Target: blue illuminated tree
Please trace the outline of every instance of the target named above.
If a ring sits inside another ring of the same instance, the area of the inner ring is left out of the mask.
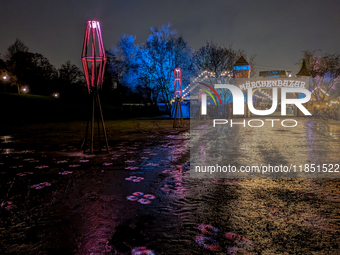
[[[135,91],[142,94],[145,100],[153,103],[162,102],[169,103],[173,95],[173,84],[174,80],[173,73],[174,68],[180,67],[183,73],[182,80],[184,84],[189,83],[190,77],[195,74],[195,68],[192,61],[193,49],[180,37],[176,37],[176,31],[172,29],[170,24],[166,24],[158,28],[151,27],[151,34],[145,43],[137,46],[134,42],[136,37],[129,35],[122,36],[118,43],[118,47],[109,52],[114,56],[115,60],[112,64],[111,71],[119,73],[121,77],[122,84],[131,88]]]

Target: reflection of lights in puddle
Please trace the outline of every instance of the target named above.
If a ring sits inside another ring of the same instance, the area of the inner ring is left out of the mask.
[[[68,157],[80,157],[93,158],[97,155],[93,154],[94,155],[85,154],[81,152],[77,151],[77,152],[68,151],[70,152],[64,152],[64,150],[61,151],[63,151],[63,155],[67,156]]]
[[[34,151],[32,150],[30,150],[16,151],[12,148],[8,148],[6,149],[2,149],[2,150],[1,154],[21,154],[34,153]]]
[[[0,136],[0,140],[3,140],[2,143],[7,143],[12,142],[13,137],[11,136]]]
[[[159,166],[159,164],[157,163],[148,163],[147,166]]]
[[[74,172],[72,171],[65,171],[57,173],[61,175],[66,175],[71,174]]]
[[[134,248],[131,252],[131,255],[155,255],[155,253],[151,250],[149,250],[145,247],[138,247]]]
[[[76,164],[74,165],[70,165],[68,166],[72,168],[76,167],[80,167],[81,165]]]
[[[11,201],[5,201],[7,202],[2,202],[0,206],[2,208],[6,208],[4,209],[9,210],[17,207],[14,205],[13,204]]]
[[[68,162],[67,160],[60,160],[62,161],[57,161],[57,164],[69,163]]]
[[[26,176],[28,174],[33,174],[33,172],[22,172],[24,173],[19,173],[16,175],[21,176]]]
[[[14,151],[14,149],[10,148],[6,149],[3,149],[2,154],[12,154]]]
[[[126,181],[139,182],[145,179],[143,177],[131,176],[127,178],[125,178]]]
[[[41,169],[48,168],[50,166],[44,165],[40,165],[42,166],[37,166],[34,168]]]
[[[40,162],[40,160],[36,160],[33,158],[25,158],[27,159],[23,159],[23,161],[28,161],[30,163],[34,163],[37,162],[35,163]]]
[[[126,169],[131,170],[135,170],[139,168],[137,167],[130,166],[125,168]]]
[[[27,158],[23,159],[23,161],[34,161],[36,159],[32,158]]]
[[[162,172],[164,174],[168,174],[171,176],[164,185],[160,188],[163,192],[168,193],[172,192],[175,193],[183,193],[183,192],[185,189],[182,184],[182,166],[175,166],[181,169],[179,170],[171,169],[167,169]]]
[[[40,189],[44,188],[45,187],[51,186],[51,184],[47,182],[42,182],[44,183],[35,184],[31,186],[31,188]]]
[[[330,135],[331,136],[335,139],[337,139],[336,135],[333,135],[331,132]]]

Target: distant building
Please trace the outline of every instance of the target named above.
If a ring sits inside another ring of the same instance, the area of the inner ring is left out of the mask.
[[[260,71],[259,73],[259,77],[264,78],[270,79],[275,78],[286,78],[291,77],[291,71],[281,70],[271,70],[269,71]]]
[[[234,78],[250,78],[250,66],[248,62],[247,62],[243,56],[241,56],[236,62],[233,67],[234,74]]]

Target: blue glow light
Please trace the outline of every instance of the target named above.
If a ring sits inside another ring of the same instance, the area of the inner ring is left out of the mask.
[[[239,66],[234,66],[234,70],[238,71],[241,70],[249,70],[250,69],[249,65],[243,65]]]

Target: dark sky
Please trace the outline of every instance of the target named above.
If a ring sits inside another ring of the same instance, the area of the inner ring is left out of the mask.
[[[129,34],[136,35],[138,43],[144,42],[150,33],[150,26],[158,27],[165,23],[170,22],[180,35],[196,50],[210,40],[225,46],[232,44],[235,49],[241,48],[245,50],[248,56],[256,54],[256,71],[282,69],[291,70],[295,74],[299,69],[295,64],[302,56],[302,50],[322,49],[324,53],[340,53],[340,1],[334,0],[300,0],[270,1],[240,0],[236,1],[218,0],[172,1],[158,0],[123,0],[119,1],[79,0],[0,0],[0,29],[1,33],[0,48],[0,54],[5,54],[7,47],[18,38],[24,41],[31,51],[40,53],[49,59],[52,64],[58,68],[68,60],[81,67],[80,59],[86,21],[97,18],[101,23],[102,31],[105,48],[114,47],[122,34]]]

